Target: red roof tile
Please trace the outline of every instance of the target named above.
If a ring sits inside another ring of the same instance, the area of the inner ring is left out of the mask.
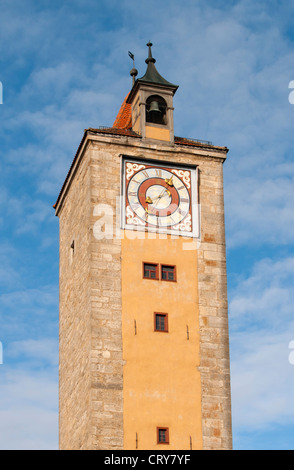
[[[129,93],[124,100],[122,104],[118,114],[114,122],[113,126],[114,128],[123,129],[130,129],[132,126],[131,105],[132,104],[126,103]]]

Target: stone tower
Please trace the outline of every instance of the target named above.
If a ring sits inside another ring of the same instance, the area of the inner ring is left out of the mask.
[[[59,378],[60,422],[60,449],[151,450],[232,449],[229,351],[223,185],[222,169],[229,149],[205,142],[174,136],[173,97],[178,87],[164,79],[157,71],[151,49],[152,44],[148,43],[147,69],[143,77],[136,80],[137,70],[132,68],[133,86],[123,103],[112,127],[86,129],[54,207],[60,222],[60,374]]]

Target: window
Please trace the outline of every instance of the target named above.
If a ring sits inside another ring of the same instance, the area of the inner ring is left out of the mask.
[[[72,264],[74,258],[75,246],[74,240],[73,240],[70,246],[70,264]]]
[[[161,265],[161,267],[159,271],[159,264],[143,262],[143,278],[146,279],[153,279],[158,280],[161,275],[161,280],[168,281],[176,281],[176,266],[172,265]],[[159,272],[160,272],[160,276],[159,277]]]
[[[157,444],[169,444],[169,429],[166,427],[158,427],[157,430]]]
[[[158,279],[158,264],[155,264],[143,263],[143,277],[146,279]]]
[[[162,280],[171,281],[176,281],[176,268],[175,266],[163,265],[161,267],[161,278]]]
[[[154,331],[167,332],[168,332],[168,314],[164,313],[154,313]]]

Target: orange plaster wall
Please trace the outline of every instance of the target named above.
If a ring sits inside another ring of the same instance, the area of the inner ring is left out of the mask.
[[[170,132],[168,129],[164,129],[155,127],[148,125],[147,124],[145,130],[146,134],[146,138],[156,139],[159,140],[170,141]]]
[[[135,449],[137,432],[138,442],[138,449],[151,449],[164,450],[173,449],[190,450],[190,435],[193,449],[202,449],[201,408],[201,394],[199,366],[199,331],[197,275],[197,251],[183,250],[183,238],[174,239],[130,239],[125,235],[122,241],[122,319],[124,374],[123,396],[124,408],[124,449]],[[172,282],[143,279],[142,261],[153,263],[174,264],[177,269],[177,282]],[[168,333],[154,331],[154,312],[168,313]],[[156,426],[169,427],[170,445],[157,444]],[[187,337],[187,324],[189,328],[189,341]]]

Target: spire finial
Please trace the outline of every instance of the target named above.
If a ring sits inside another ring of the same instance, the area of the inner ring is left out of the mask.
[[[148,49],[149,47],[148,54],[148,58],[144,61],[148,64],[150,62],[154,63],[157,61],[152,57],[152,53],[151,48],[153,44],[149,41],[147,44]]]

